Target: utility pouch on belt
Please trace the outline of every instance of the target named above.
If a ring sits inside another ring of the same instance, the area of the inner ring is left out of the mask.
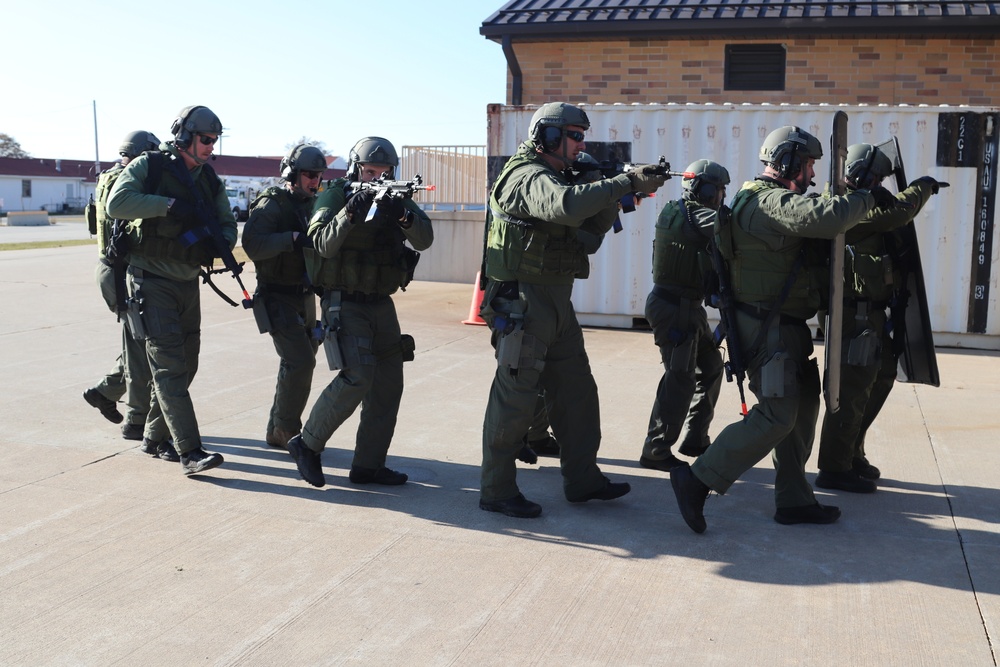
[[[126,320],[130,331],[134,340],[141,341],[147,340],[148,336],[141,316],[142,310],[143,300],[140,293],[136,290],[135,294],[126,301]]]
[[[786,351],[779,351],[764,363],[761,369],[760,379],[762,396],[769,398],[782,398],[786,396],[786,370],[788,355]]]
[[[403,362],[413,361],[415,358],[415,340],[410,334],[401,334],[400,341],[400,348]]]
[[[877,359],[879,350],[879,339],[874,330],[870,329],[865,329],[861,334],[849,341],[846,359],[846,364],[851,366],[868,367],[874,365]]]
[[[327,314],[327,321],[326,334],[323,341],[323,345],[330,370],[339,370],[345,368],[344,358],[339,339],[341,304],[341,292],[337,290],[331,292]]]
[[[260,334],[268,333],[272,328],[271,323],[264,300],[259,290],[254,293],[252,300],[253,304],[252,308],[254,317]]]
[[[501,335],[497,344],[497,359],[499,367],[517,370],[520,366],[520,359],[524,336],[523,327],[523,322],[520,320],[515,320],[511,329],[507,332]]]

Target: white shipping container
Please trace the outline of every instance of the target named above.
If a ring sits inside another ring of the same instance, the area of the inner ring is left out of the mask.
[[[1000,349],[1000,315],[997,311],[997,280],[994,269],[1000,250],[995,241],[999,109],[979,107],[780,105],[581,105],[592,122],[586,138],[592,152],[603,144],[612,144],[621,160],[639,163],[655,162],[662,154],[677,172],[699,158],[710,158],[725,166],[733,179],[726,198],[730,200],[742,183],[757,176],[763,169],[757,154],[766,134],[783,125],[798,125],[822,140],[825,158],[817,164],[816,192],[821,192],[829,174],[829,140],[834,112],[841,110],[849,114],[848,141],[877,144],[897,136],[909,181],[926,174],[952,185],[933,197],[916,219],[935,340],[938,345]],[[634,212],[620,216],[625,230],[609,235],[593,259],[590,279],[576,282],[573,301],[581,322],[588,325],[630,327],[643,315],[645,300],[652,286],[651,268],[655,218],[667,200],[681,196],[681,179],[676,176]],[[492,176],[526,137],[535,106],[491,105],[488,110],[488,154]]]

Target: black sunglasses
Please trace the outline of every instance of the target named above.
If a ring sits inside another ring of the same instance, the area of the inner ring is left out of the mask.
[[[580,142],[584,141],[585,135],[583,132],[572,130],[565,130],[564,133],[565,136],[575,141]]]
[[[202,134],[197,134],[198,137],[201,144],[207,146],[214,145],[218,141],[219,137],[210,137],[206,135]]]
[[[306,178],[313,179],[321,178],[324,172],[318,171],[304,170],[301,172]]]

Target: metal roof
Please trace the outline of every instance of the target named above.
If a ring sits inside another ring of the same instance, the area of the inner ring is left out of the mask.
[[[954,35],[983,34],[994,37],[1000,29],[1000,2],[897,0],[877,2],[853,0],[512,0],[484,21],[479,32],[492,41],[500,41],[505,37],[520,40],[568,40],[601,37],[622,39],[711,34],[724,35],[742,34],[752,37],[794,29],[797,36],[806,33],[939,35],[943,33]]]

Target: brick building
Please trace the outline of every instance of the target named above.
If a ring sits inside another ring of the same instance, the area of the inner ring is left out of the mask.
[[[878,2],[811,0],[513,0],[483,22],[480,34],[501,44],[508,63],[507,104],[520,105],[559,100],[580,103],[796,103],[1000,105],[1000,2],[928,1]]]

